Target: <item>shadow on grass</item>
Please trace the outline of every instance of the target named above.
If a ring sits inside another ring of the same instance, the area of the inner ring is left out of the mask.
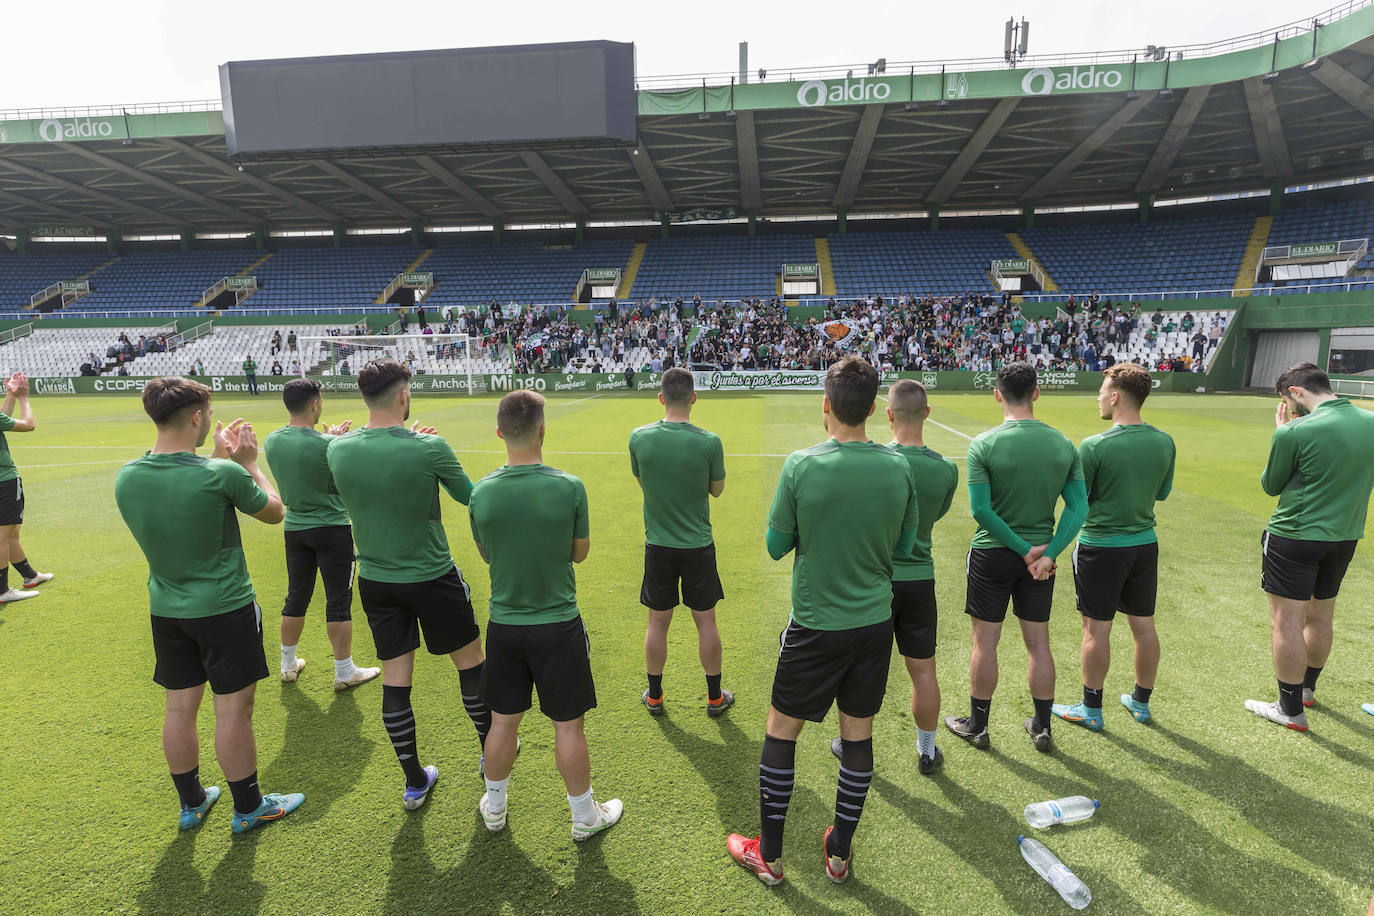
[[[1018,766],[1017,775],[1044,788],[1046,798],[1082,794],[1086,786],[1105,802],[1102,812],[1085,826],[1100,826],[1132,841],[1141,848],[1141,867],[1195,903],[1226,912],[1258,913],[1271,911],[1280,900],[1302,899],[1307,913],[1336,912],[1339,904],[1324,884],[1269,857],[1248,856],[1199,824],[1193,815],[1146,788],[1135,778],[1118,776],[1061,752],[1055,759],[1072,775],[1061,775],[1036,767]],[[1140,758],[1154,758],[1163,772],[1212,795],[1222,804],[1238,796],[1251,796],[1263,804],[1268,822],[1263,829],[1273,833],[1285,815],[1294,811],[1293,802],[1246,783],[1245,765],[1201,748],[1155,724],[1154,729],[1192,751],[1206,753],[1210,766],[1203,768],[1164,760],[1125,742],[1108,732],[1103,733]],[[1075,871],[1095,893],[1106,878],[1091,868]],[[1192,777],[1204,768],[1211,772],[1204,785]],[[1317,846],[1326,854],[1330,843]],[[1042,840],[1050,831],[1036,831]]]
[[[252,916],[260,911],[267,888],[254,877],[256,847],[261,830],[234,837],[229,849],[206,881],[192,863],[195,841],[200,830],[181,832],[169,845],[137,899],[138,912],[144,916],[159,916],[163,914],[212,913],[234,916]],[[227,795],[216,806],[233,804]]]
[[[737,764],[742,747],[748,749],[746,759],[757,761],[761,753],[761,742],[751,738],[727,715],[710,721],[718,726],[724,744],[702,738],[683,729],[666,716],[657,720],[660,729],[676,751],[687,759],[706,784],[715,803],[719,823],[727,828],[745,816],[752,820],[756,817],[759,803],[756,766],[744,773]]]
[[[260,771],[264,792],[304,792],[307,800],[292,817],[297,823],[314,821],[325,815],[337,799],[352,791],[361,779],[375,748],[375,743],[364,738],[362,732],[364,719],[354,689],[336,694],[324,711],[299,685],[283,685],[280,702],[286,711],[282,747],[275,759]]]
[[[915,796],[881,776],[875,776],[872,787],[884,800],[903,813],[935,841],[947,848],[996,887],[1004,904],[1017,913],[1042,913],[1058,901],[1055,892],[1047,885],[1035,889],[1038,879],[1020,860],[1014,839],[1025,827],[1002,807],[980,798],[943,775],[929,780],[961,814],[952,815],[948,809]],[[993,751],[1003,765],[1007,766],[1007,759]]]
[[[407,817],[391,846],[391,869],[383,912],[390,914],[450,912],[477,914],[510,912],[525,913],[589,913],[639,915],[632,885],[611,875],[600,850],[603,836],[596,836],[568,851],[578,858],[572,885],[563,889],[519,848],[513,835],[514,825],[493,836],[482,826],[474,806],[474,822],[463,861],[449,869],[437,869],[428,851],[423,824],[426,808]],[[573,847],[570,835],[561,840]]]
[[[1312,794],[1304,794],[1238,759],[1219,753],[1156,723],[1153,729],[1201,762],[1190,764],[1164,758],[1140,746],[1103,732],[1134,754],[1235,809],[1244,818],[1279,845],[1320,868],[1357,885],[1367,884],[1369,876],[1368,850],[1374,847],[1374,829],[1367,821],[1351,816],[1345,809],[1318,799],[1319,786],[1312,786]]]

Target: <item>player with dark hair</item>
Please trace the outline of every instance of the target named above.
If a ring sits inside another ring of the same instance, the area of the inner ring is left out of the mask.
[[[1138,723],[1151,721],[1149,703],[1159,663],[1160,647],[1154,621],[1158,579],[1158,549],[1154,503],[1167,499],[1172,488],[1176,450],[1172,437],[1141,420],[1141,408],[1153,385],[1148,369],[1131,363],[1119,363],[1106,370],[1098,395],[1099,416],[1114,423],[1106,432],[1085,439],[1078,448],[1090,508],[1072,556],[1073,575],[1082,625],[1083,701],[1077,705],[1054,704],[1053,715],[1097,732],[1103,728],[1102,697],[1110,659],[1110,636],[1113,619],[1118,610],[1125,614],[1134,639],[1135,686],[1133,692],[1119,698]]]
[[[912,682],[912,716],[917,725],[918,772],[932,776],[944,762],[935,740],[939,716],[940,694],[934,661],[938,612],[934,583],[934,565],[931,551],[933,526],[950,509],[958,481],[958,466],[924,444],[923,425],[930,412],[927,391],[920,382],[903,378],[889,387],[887,417],[894,437],[890,446],[910,464],[916,489],[919,519],[915,544],[909,555],[893,557],[892,618],[895,640]],[[838,757],[842,752],[842,740],[832,739],[832,752]]]
[[[270,433],[264,443],[264,452],[286,508],[284,531],[288,587],[281,620],[281,678],[286,683],[295,682],[306,660],[297,656],[297,647],[318,574],[324,583],[326,628],[334,655],[334,690],[341,691],[377,678],[381,668],[355,666],[352,657],[352,627],[351,610],[355,556],[349,518],[330,475],[326,452],[331,438],[347,433],[351,421],[325,427],[323,433],[316,430],[324,404],[319,381],[297,377],[284,383],[283,400],[290,417],[288,425]]]
[[[245,563],[236,510],[270,524],[281,524],[285,513],[280,499],[257,465],[257,441],[250,424],[242,420],[214,426],[214,449],[208,461],[195,453],[211,433],[211,392],[206,386],[182,378],[159,378],[146,383],[142,397],[143,407],[158,429],[153,450],[124,466],[116,476],[115,497],[120,513],[147,559],[156,682],[166,690],[163,748],[181,804],[180,829],[197,828],[221,794],[217,786],[203,787],[199,779],[199,747],[196,720],[207,679],[214,697],[216,756],[231,789],[235,811],[231,826],[236,835],[285,816],[304,802],[301,794],[262,794],[258,786],[256,745],[252,725],[255,683],[270,674],[263,649],[261,615]]]
[[[1277,703],[1246,699],[1245,707],[1262,718],[1301,732],[1309,728],[1304,707],[1315,704],[1315,685],[1331,650],[1334,606],[1345,573],[1364,532],[1374,470],[1374,415],[1335,395],[1326,373],[1312,363],[1299,363],[1280,374],[1275,386],[1280,398],[1268,462],[1260,481],[1265,493],[1280,499],[1262,538],[1262,586],[1270,602],[1274,664],[1280,693]]]
[[[783,881],[782,844],[785,822],[794,785],[796,742],[806,721],[822,722],[833,703],[838,707],[841,749],[834,821],[823,837],[827,877],[837,883],[849,877],[853,838],[874,772],[872,725],[884,697],[891,654],[893,556],[909,556],[918,534],[918,497],[910,465],[901,455],[868,439],[864,426],[872,413],[879,384],[878,370],[859,357],[844,357],[827,371],[822,409],[828,441],[792,454],[785,460],[768,520],[766,543],[770,556],[778,560],[794,549],[791,615],[781,641],[759,770],[761,835],[753,838],[731,833],[726,844],[730,855],[768,886]]]
[[[488,831],[499,832],[507,824],[509,775],[518,749],[517,728],[537,689],[541,712],[554,723],[556,765],[563,779],[572,816],[572,839],[580,842],[617,824],[624,810],[620,799],[596,803],[590,780],[590,762],[584,730],[585,713],[596,706],[589,642],[577,601],[574,565],[584,561],[590,549],[588,504],[585,488],[580,479],[542,463],[542,445],[545,437],[544,398],[533,391],[519,390],[504,395],[497,409],[497,433],[506,446],[507,464],[483,478],[473,489],[469,506],[470,524],[479,552],[490,567],[491,591],[486,664],[481,693],[492,709],[492,725],[486,745],[486,791],[478,807]]]
[[[22,481],[14,464],[4,432],[32,432],[37,426],[29,398],[30,390],[28,379],[21,373],[15,373],[4,381],[5,395],[0,407],[0,604],[15,602],[37,596],[36,586],[54,579],[53,573],[39,572],[31,565],[20,539],[20,529],[24,518],[25,498]],[[9,586],[9,568],[11,564],[21,576],[23,590]]]
[[[696,401],[692,372],[672,367],[662,374],[659,401],[664,407],[665,419],[634,430],[629,439],[631,470],[642,489],[645,532],[645,557],[640,602],[650,610],[645,645],[648,687],[640,699],[653,716],[664,714],[662,681],[667,652],[667,634],[681,591],[681,602],[691,610],[698,636],[699,658],[707,677],[707,713],[714,718],[723,714],[734,702],[733,693],[721,689],[722,650],[714,611],[724,592],[718,574],[708,497],[720,497],[725,485],[724,450],[718,436],[691,424],[691,410]]]
[[[429,654],[449,656],[458,671],[463,704],[483,745],[491,723],[490,711],[480,695],[483,660],[480,633],[470,599],[470,589],[453,561],[442,522],[438,493],[441,487],[457,502],[467,505],[473,486],[448,444],[428,427],[402,425],[410,418],[410,369],[390,358],[367,362],[356,378],[369,415],[367,425],[331,439],[327,452],[328,467],[353,524],[359,562],[358,591],[382,666],[384,725],[407,781],[402,800],[407,811],[421,808],[437,778],[437,767],[420,763],[416,724],[410,697],[415,660],[422,633]]]
[[[1035,714],[1023,723],[1036,749],[1046,753],[1052,748],[1051,725],[1055,672],[1049,645],[1048,622],[1051,610],[1056,556],[1073,541],[1087,513],[1087,502],[1078,452],[1064,435],[1034,418],[1033,404],[1039,395],[1036,370],[1026,362],[1013,362],[998,370],[994,396],[1001,408],[1005,422],[973,439],[968,448],[967,467],[970,508],[978,527],[968,557],[966,612],[971,618],[973,643],[970,665],[971,712],[968,717],[946,716],[947,728],[980,749],[989,747],[988,716],[998,677],[997,649],[1009,601],[1018,620],[1028,652],[1028,678]],[[1066,506],[1055,529],[1055,508],[1061,496]]]

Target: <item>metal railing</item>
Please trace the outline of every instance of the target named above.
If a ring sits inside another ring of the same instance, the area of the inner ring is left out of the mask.
[[[8,109],[0,110],[0,120],[21,120],[51,118],[118,117],[125,114],[132,115],[216,111],[221,110],[222,100],[217,98],[209,99],[130,104],[116,104],[47,108],[43,107]]]
[[[0,333],[0,346],[30,335],[33,331],[33,323],[28,323]]]
[[[1007,65],[1004,57],[981,57],[977,58],[889,62],[882,73],[869,72],[870,63],[813,67],[766,67],[765,82],[903,75],[918,73],[939,73],[943,70],[983,70],[1004,69]],[[1231,38],[1205,43],[1166,46],[1169,59],[1192,59],[1250,49],[1311,32],[1315,23],[1325,25],[1371,4],[1374,0],[1349,0],[1343,3],[1308,17],[1282,25]],[[1142,48],[1124,50],[1066,53],[1054,55],[1027,56],[1019,61],[1017,66],[1026,68],[1127,63],[1146,57]],[[639,77],[636,88],[648,91],[662,91],[728,84],[740,77],[737,70]],[[756,72],[748,75],[752,83]]]
[[[1335,394],[1349,397],[1366,398],[1374,398],[1374,378],[1367,380],[1331,379],[1332,388]]]

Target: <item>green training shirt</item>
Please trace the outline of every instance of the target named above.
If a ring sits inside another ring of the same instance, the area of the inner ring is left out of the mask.
[[[919,520],[915,545],[909,557],[894,557],[892,580],[897,581],[933,580],[932,533],[934,524],[947,513],[952,503],[959,476],[957,465],[928,447],[902,446],[894,442],[889,446],[905,458],[911,468],[919,507]]]
[[[16,422],[13,418],[4,414],[0,414],[0,482],[12,480],[19,476],[10,453],[7,440],[3,433],[13,429]]]
[[[1089,505],[1088,514],[1079,537],[1080,543],[1090,546],[1109,547],[1137,546],[1156,542],[1154,504],[1167,498],[1172,488],[1176,453],[1175,444],[1168,434],[1147,424],[1121,425],[1117,424],[1103,433],[1089,437],[1079,445],[1079,454]]]
[[[257,366],[256,362],[252,360],[247,360],[241,365],[245,375],[255,374]]]
[[[572,540],[589,537],[588,499],[582,480],[560,470],[540,464],[501,467],[479,481],[472,491],[469,514],[473,537],[488,559],[491,585],[490,620],[501,624],[528,625],[565,622],[579,615],[572,550]]]
[[[910,464],[892,449],[872,442],[839,442],[833,439],[791,454],[784,462],[767,525],[783,535],[795,535],[796,545],[792,573],[792,620],[801,626],[817,630],[855,629],[879,623],[891,618],[893,554],[903,531],[919,528],[919,506]]]
[[[262,511],[270,499],[244,468],[229,460],[204,458],[189,452],[146,455],[123,466],[116,476],[115,497],[120,513],[146,557],[149,568],[148,584],[151,615],[175,618],[202,618],[237,610],[254,600],[255,594],[245,563],[236,509],[250,515]]]
[[[1341,398],[1320,403],[1313,412],[1275,429],[1268,462],[1260,481],[1266,494],[1279,496],[1279,503],[1266,529],[1273,534],[1297,540],[1339,541],[1363,538],[1370,493],[1374,483],[1374,415]]]
[[[360,578],[387,583],[427,582],[442,576],[455,566],[442,522],[439,493],[441,485],[458,502],[467,504],[473,486],[446,441],[437,435],[422,434],[397,426],[378,429],[364,427],[331,439],[327,451],[328,466],[343,503],[354,522],[353,533],[358,556]]]
[[[1069,439],[1061,433],[1036,419],[1008,420],[978,436],[970,442],[967,458],[968,485],[989,484],[991,507],[1013,532],[1032,545],[1047,544],[1052,538],[1055,521],[1055,507],[1068,480],[1083,480],[1083,474],[1078,453]],[[980,525],[971,544],[975,548],[1005,547]]]
[[[629,446],[632,472],[642,485],[645,534],[647,544],[684,549],[707,547],[713,542],[709,502],[709,484],[725,478],[723,447],[718,436],[689,423],[661,421],[638,428],[630,435]]]
[[[327,449],[331,437],[324,435],[312,428],[288,426],[272,432],[264,441],[264,454],[286,508],[284,526],[286,530],[301,530],[318,527],[346,525],[350,523],[348,514],[334,484],[327,460]]]

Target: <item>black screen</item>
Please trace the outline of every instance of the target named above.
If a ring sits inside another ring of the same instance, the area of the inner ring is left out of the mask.
[[[634,44],[597,41],[537,45],[342,56],[225,63],[220,70],[227,149],[231,157],[295,152],[580,139],[635,140]]]

